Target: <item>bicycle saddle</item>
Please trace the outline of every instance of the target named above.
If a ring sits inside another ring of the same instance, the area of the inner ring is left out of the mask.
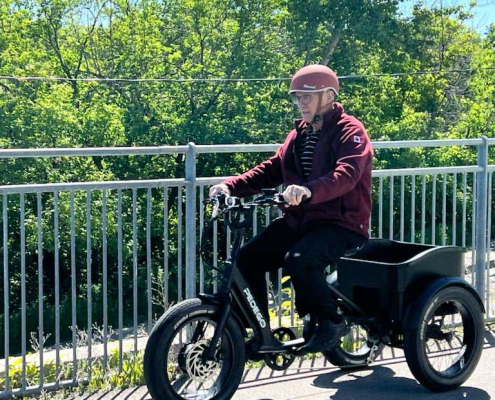
[[[332,285],[336,283],[338,279],[338,275],[336,265],[331,265],[327,266],[328,271],[329,270],[334,270],[333,272],[327,275],[326,280],[329,285]],[[351,248],[345,251],[343,257],[351,257],[364,247],[364,243],[360,246]]]

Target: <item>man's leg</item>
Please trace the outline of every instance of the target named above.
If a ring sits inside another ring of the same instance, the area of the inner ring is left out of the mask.
[[[288,253],[285,260],[285,269],[290,274],[296,294],[296,307],[300,317],[310,313],[313,317],[317,317],[320,322],[314,336],[308,344],[310,351],[320,351],[337,338],[328,335],[326,331],[330,328],[339,326],[337,333],[342,333],[343,326],[340,326],[342,318],[337,312],[336,306],[331,292],[327,285],[325,276],[323,271],[328,264],[334,263],[344,254],[346,250],[355,247],[364,242],[365,238],[353,232],[341,227],[329,224],[323,224],[315,227],[306,232],[303,237]],[[318,341],[318,346],[311,346],[314,338]]]
[[[266,272],[276,271],[283,266],[285,254],[293,247],[300,237],[298,233],[288,226],[284,219],[280,218],[275,220],[259,234],[252,239],[244,246],[240,250],[236,260],[237,266],[249,285],[252,293],[264,315],[268,318],[268,300],[265,276]]]

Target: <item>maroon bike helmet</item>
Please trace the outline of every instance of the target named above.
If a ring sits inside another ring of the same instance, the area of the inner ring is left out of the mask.
[[[321,120],[321,113],[326,111],[321,108],[322,94],[325,92],[331,90],[338,96],[339,86],[338,78],[335,72],[327,66],[315,64],[317,65],[307,65],[296,72],[292,79],[290,87],[289,95],[293,95],[295,92],[312,93],[319,93],[317,111],[313,119],[312,123],[315,123]]]
[[[292,80],[289,94],[296,92],[323,92],[331,90],[337,95],[339,91],[339,82],[336,73],[328,67],[324,65],[308,65],[297,71]]]

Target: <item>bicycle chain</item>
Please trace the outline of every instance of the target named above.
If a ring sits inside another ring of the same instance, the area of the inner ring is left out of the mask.
[[[371,348],[369,356],[367,358],[366,362],[369,366],[374,360],[374,354],[379,348],[377,344],[379,342],[373,342],[372,348]]]

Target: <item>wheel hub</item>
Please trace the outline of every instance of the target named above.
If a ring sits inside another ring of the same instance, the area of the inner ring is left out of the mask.
[[[203,354],[209,344],[209,340],[202,340],[192,344],[187,345],[179,358],[179,364],[181,367],[194,382],[203,383],[209,379],[216,372],[220,370],[221,362],[217,359],[203,362]]]

